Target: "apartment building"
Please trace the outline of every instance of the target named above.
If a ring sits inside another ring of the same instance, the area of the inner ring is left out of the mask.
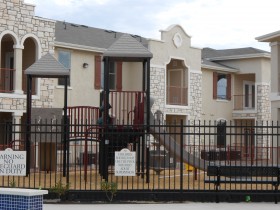
[[[217,50],[209,48],[200,49],[191,45],[191,36],[179,25],[172,25],[165,30],[161,30],[161,40],[143,38],[136,35],[130,35],[131,38],[153,54],[151,61],[150,83],[151,95],[153,99],[152,112],[157,112],[168,125],[181,120],[186,123],[190,120],[232,121],[237,124],[245,121],[250,124],[255,124],[256,121],[266,121],[271,119],[269,98],[270,90],[270,56],[267,52],[252,48]],[[22,0],[4,0],[1,4],[3,18],[0,21],[1,59],[0,110],[0,122],[17,121],[24,120],[26,107],[26,80],[24,71],[45,54],[49,52],[70,71],[70,77],[68,83],[68,106],[87,106],[100,107],[100,93],[103,88],[104,75],[102,58],[107,49],[122,37],[124,33],[65,22],[45,19],[34,16],[34,5],[27,4]],[[117,62],[111,65],[109,77],[110,90],[117,92],[133,92],[137,93],[145,90],[147,83],[143,82],[143,64],[139,62]],[[41,78],[35,80],[33,87],[32,106],[38,108],[63,108],[64,81],[57,79],[47,79]],[[127,113],[118,119],[118,123],[127,121],[128,113],[135,107],[131,105],[120,112]]]

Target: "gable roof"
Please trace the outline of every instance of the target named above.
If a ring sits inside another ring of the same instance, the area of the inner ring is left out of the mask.
[[[280,31],[277,31],[264,35],[254,38],[260,42],[276,42],[280,41]]]
[[[113,43],[104,53],[104,57],[124,58],[150,58],[152,57],[152,53],[139,42],[129,34],[123,34],[120,38]]]
[[[55,77],[53,78],[69,76],[70,74],[70,70],[65,68],[62,64],[55,59],[50,53],[47,53],[47,54],[43,56],[28,68],[23,72],[27,75],[31,75],[37,77]]]
[[[60,21],[56,21],[55,30],[55,44],[64,43],[71,44],[77,46],[82,46],[89,47],[93,48],[102,52],[109,48],[113,43],[121,37],[124,33],[103,29],[98,28],[90,27],[83,25],[74,24]],[[137,35],[133,35],[143,46],[148,47],[148,43],[146,39]]]
[[[202,59],[202,67],[206,68],[213,69],[230,72],[237,72],[240,70],[225,65],[219,62],[220,61],[249,58],[264,57],[270,57],[270,53],[269,52],[250,47],[246,48],[244,48],[226,49],[218,50],[210,48],[203,48],[201,53]]]
[[[260,57],[265,55],[265,54],[269,55],[270,54],[269,52],[254,48],[250,47],[246,48],[243,48],[227,49],[218,50],[210,48],[203,48],[202,53],[202,57],[204,58],[208,58],[212,60],[215,60],[215,58],[220,58],[217,60],[223,60],[221,59],[227,60],[227,59],[236,57],[236,58],[240,59],[241,56],[246,57],[250,57],[253,55]]]

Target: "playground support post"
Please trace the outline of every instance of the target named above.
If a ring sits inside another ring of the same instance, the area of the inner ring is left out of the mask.
[[[26,132],[25,149],[27,154],[26,163],[26,175],[27,177],[30,173],[30,157],[31,159],[30,152],[30,147],[31,129],[31,115],[32,97],[32,77],[29,75],[27,75],[27,119]]]
[[[63,151],[63,177],[66,177],[66,174],[68,174],[67,179],[69,179],[69,143],[67,140],[67,133],[68,131],[67,126],[68,122],[67,115],[67,96],[68,80],[68,76],[65,76],[64,81],[64,113],[63,122],[64,126],[63,127],[63,146],[64,144]]]

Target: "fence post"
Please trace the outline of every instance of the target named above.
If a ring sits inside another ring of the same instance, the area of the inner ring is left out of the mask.
[[[149,183],[150,181],[150,147],[149,149],[150,143],[150,138],[149,133],[147,133],[146,140],[146,146],[145,144],[146,148],[146,183]]]
[[[183,140],[183,121],[181,118],[180,125],[180,191],[182,194],[183,190],[183,148],[184,150],[183,145],[184,147]]]

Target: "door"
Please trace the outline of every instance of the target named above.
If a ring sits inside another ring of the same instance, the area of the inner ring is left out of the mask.
[[[14,66],[14,54],[13,52],[10,52],[6,53],[5,72],[5,76],[4,85],[5,83],[4,88],[5,92],[11,92],[13,89],[13,76],[14,70],[13,72]]]
[[[244,156],[247,160],[247,158],[253,160],[254,158],[254,129],[252,128],[245,128],[244,131]]]
[[[255,86],[254,82],[251,82],[247,81],[245,82],[244,83],[244,101],[243,106],[244,104],[244,109],[254,109],[255,107]]]
[[[166,115],[166,125],[168,125],[168,129],[167,127],[168,132],[170,132],[174,139],[179,143],[180,143],[180,136],[181,129],[180,125],[182,120],[184,125],[185,125],[187,120],[187,116],[183,115]]]

